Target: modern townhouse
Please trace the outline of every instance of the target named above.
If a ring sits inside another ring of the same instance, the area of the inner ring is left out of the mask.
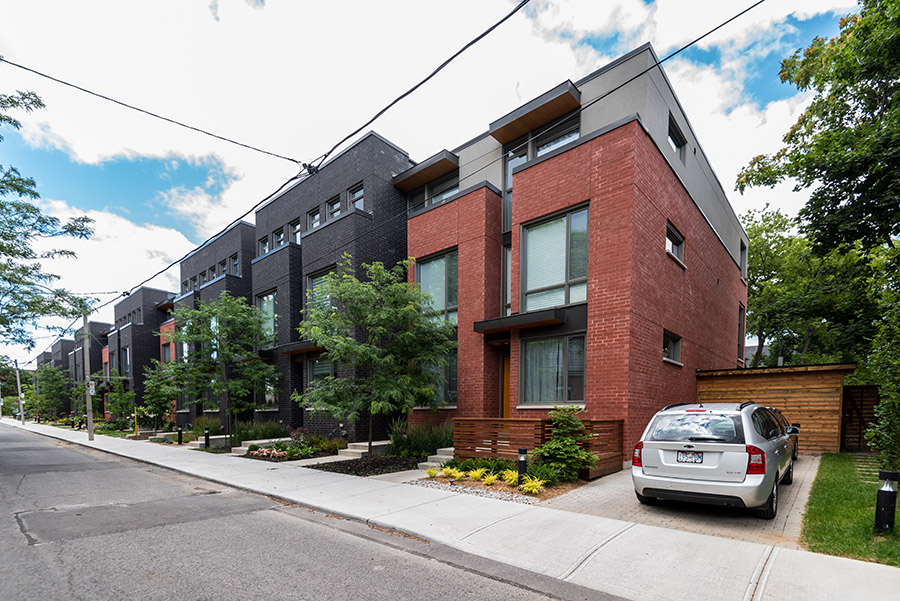
[[[418,259],[412,278],[429,291],[444,318],[458,323],[458,358],[448,369],[449,384],[441,417],[544,418],[555,404],[583,405],[586,418],[624,420],[623,450],[628,453],[648,420],[663,405],[696,399],[695,370],[742,367],[747,237],[708,161],[652,47],[646,44],[576,82],[566,81],[490,124],[487,132],[453,150],[444,150],[395,176],[393,183],[408,196],[408,254]],[[435,419],[426,411],[414,411],[412,421]]]
[[[392,185],[392,177],[411,166],[407,153],[377,134],[371,132],[320,167],[317,173],[299,182],[257,210],[256,215],[257,256],[252,261],[253,300],[266,316],[272,340],[259,354],[279,367],[281,380],[258,401],[265,407],[257,413],[257,419],[276,419],[293,426],[302,426],[315,433],[328,434],[345,429],[351,441],[366,440],[366,422],[353,426],[317,416],[303,410],[290,399],[292,391],[301,391],[316,377],[333,373],[336,367],[321,357],[321,350],[308,341],[301,340],[298,330],[307,296],[323,276],[334,269],[345,253],[351,255],[353,268],[359,271],[362,265],[378,261],[391,266],[406,257],[406,195]],[[387,418],[376,421],[376,436],[386,436]]]
[[[160,346],[157,334],[162,323],[167,320],[173,305],[174,293],[149,287],[140,287],[114,306],[114,323],[107,334],[107,346],[103,348],[101,360],[104,373],[109,374],[115,371],[124,379],[125,389],[135,392],[135,403],[140,406],[143,393],[144,368],[150,364],[150,359],[158,357]]]
[[[88,366],[90,375],[103,370],[103,348],[107,346],[107,333],[112,328],[112,324],[101,322],[87,322],[87,329],[83,326],[74,332],[75,347],[68,354],[68,367],[67,371],[69,378],[72,383],[84,382],[85,378],[84,347],[88,346]],[[84,401],[78,405],[83,409]]]
[[[254,256],[255,240],[255,227],[243,220],[233,224],[219,234],[190,253],[180,262],[181,291],[173,300],[172,311],[175,307],[184,306],[195,308],[202,302],[210,302],[226,291],[233,297],[242,297],[252,303],[251,261]],[[200,402],[190,402],[184,395],[175,400],[176,424],[184,426],[200,416],[224,419],[224,410],[214,399],[208,398]],[[160,325],[160,335],[156,342],[156,358],[163,362],[183,357],[186,352],[200,349],[178,348],[164,335],[173,332],[176,326],[173,315],[169,314]]]

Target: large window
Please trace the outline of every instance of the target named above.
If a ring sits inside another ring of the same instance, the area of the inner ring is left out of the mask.
[[[556,306],[585,302],[587,298],[587,237],[588,209],[584,209],[526,228],[524,232],[523,303],[525,312]]]
[[[317,357],[309,361],[309,381],[312,382],[326,377],[335,375],[334,363],[324,357]]]
[[[415,212],[423,209],[428,206],[437,205],[442,203],[459,192],[459,175],[457,171],[420,188],[412,193],[409,198],[409,203],[410,211]]]
[[[261,313],[264,339],[263,340],[263,348],[270,348],[275,345],[277,329],[277,292],[274,291],[257,297],[257,305]]]
[[[584,335],[534,340],[523,341],[522,364],[523,402],[531,403],[552,404],[570,402],[585,402],[585,340]]]
[[[456,323],[458,316],[458,256],[456,251],[449,253],[417,264],[417,279],[422,289],[430,294],[432,299],[431,309],[435,311],[437,316],[441,319]]]
[[[438,401],[442,402],[447,405],[457,405],[457,355],[455,352],[447,357],[447,364],[443,369],[443,381],[437,392]]]
[[[513,196],[512,192],[513,174],[514,169],[527,161],[544,155],[578,138],[580,125],[579,117],[577,113],[575,115],[555,125],[536,130],[504,147],[504,176],[502,232],[511,230],[511,220]]]
[[[327,272],[319,275],[309,277],[307,291],[308,289],[307,307],[312,307],[321,308],[329,303],[328,297],[321,292],[321,287],[324,283]]]

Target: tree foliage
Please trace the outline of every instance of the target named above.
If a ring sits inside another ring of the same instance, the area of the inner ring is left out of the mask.
[[[585,433],[584,424],[577,415],[585,410],[581,407],[569,406],[558,406],[549,412],[553,427],[550,439],[541,446],[534,449],[533,454],[540,459],[542,465],[546,465],[557,473],[560,480],[567,481],[573,481],[577,479],[580,471],[594,467],[598,459],[596,455],[585,449],[582,445],[590,441],[592,437]]]
[[[171,370],[177,384],[189,397],[191,402],[202,402],[211,395],[220,403],[229,417],[226,421],[226,434],[230,434],[234,415],[258,407],[253,398],[253,392],[262,392],[267,384],[272,385],[278,380],[277,367],[258,358],[257,351],[267,338],[259,308],[248,304],[244,298],[232,296],[224,290],[217,298],[209,302],[202,302],[195,308],[183,306],[175,310],[176,329],[173,333],[163,335],[178,346],[187,345],[191,350],[176,368],[160,366],[160,370]],[[165,378],[165,374],[151,377]]]
[[[777,210],[752,210],[741,217],[749,237],[747,331],[758,339],[757,351],[751,360],[750,368],[761,364],[774,365],[780,356],[787,365],[864,361],[870,349],[877,314],[878,290],[873,284],[879,272],[871,257],[864,255],[857,246],[817,254],[806,236],[793,233],[796,223]],[[770,344],[770,353],[764,359],[762,351],[765,344]]]
[[[819,250],[860,243],[865,250],[884,245],[894,246],[894,240],[900,233],[900,0],[862,0],[860,12],[841,19],[839,35],[829,40],[817,38],[805,49],[784,60],[780,72],[781,81],[815,93],[813,101],[783,138],[784,146],[774,154],[756,156],[738,176],[736,187],[742,193],[747,186],[772,186],[788,178],[796,181],[795,189],[812,188],[810,199],[800,213],[803,231],[811,234]]]
[[[102,392],[98,389],[98,396],[102,395],[105,405],[106,412],[126,416],[133,414],[134,400],[136,395],[134,391],[125,389],[125,378],[121,376],[116,369],[110,369],[109,378],[105,377],[101,370],[92,375],[92,379],[97,383],[103,382]],[[99,405],[92,400],[92,406]]]
[[[359,279],[352,268],[349,255],[345,255],[337,270],[325,276],[323,284],[315,289],[315,301],[310,291],[306,310],[299,329],[302,337],[325,349],[326,358],[337,364],[342,372],[339,376],[327,376],[312,382],[301,395],[295,392],[291,398],[305,407],[354,423],[367,414],[369,418],[369,443],[372,437],[372,416],[405,413],[417,406],[437,406],[442,402],[436,394],[443,382],[443,369],[455,347],[453,339],[454,325],[429,311],[431,297],[417,285],[408,282],[406,276],[411,260],[401,262],[389,270],[380,262],[363,266],[366,278]]]
[[[42,365],[36,372],[36,386],[34,408],[35,412],[43,414],[53,413],[62,407],[64,399],[68,397],[70,384],[65,372],[60,368],[47,365]]]
[[[153,358],[150,365],[144,367],[143,396],[143,401],[149,413],[158,416],[163,416],[171,410],[172,404],[181,394],[181,390],[178,384],[178,363],[174,362],[164,363]]]
[[[43,270],[42,260],[74,256],[73,251],[65,249],[35,250],[34,246],[39,240],[66,236],[85,238],[92,234],[91,219],[84,217],[73,218],[64,224],[54,217],[46,215],[30,201],[39,198],[34,179],[24,176],[13,166],[0,164],[0,335],[7,343],[21,344],[30,349],[34,347],[33,329],[39,327],[38,320],[47,316],[76,317],[86,312],[92,299],[86,299],[64,289],[55,288],[54,283],[60,278]],[[8,114],[9,110],[33,111],[44,107],[40,98],[32,92],[19,92],[11,95],[0,94],[0,133],[3,125],[19,129],[21,122]]]

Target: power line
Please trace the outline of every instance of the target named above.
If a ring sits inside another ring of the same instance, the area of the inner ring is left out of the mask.
[[[275,153],[219,135],[205,130],[121,101],[111,97],[90,90],[80,86],[60,79],[7,59],[0,55],[0,61],[9,65],[96,97],[121,106],[167,122],[220,140],[238,146],[264,154],[292,162],[303,167],[301,162],[293,158]]]
[[[320,165],[339,147],[354,136],[370,125],[382,115],[395,105],[415,91],[435,76],[455,59],[472,46],[488,35],[522,9],[531,0],[522,0],[516,7],[500,20],[470,41],[442,63],[427,76],[408,90],[396,98],[378,112],[370,119],[362,125],[346,136],[325,153],[318,164]]]

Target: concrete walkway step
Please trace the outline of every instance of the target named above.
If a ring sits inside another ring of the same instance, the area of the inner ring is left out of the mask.
[[[230,454],[237,455],[244,455],[248,453],[250,445],[256,445],[260,447],[263,447],[271,445],[277,442],[281,442],[290,443],[292,439],[289,437],[284,437],[280,438],[265,439],[244,441],[241,447],[233,447]]]
[[[428,456],[427,461],[418,464],[418,468],[421,470],[440,468],[449,460],[454,458],[454,447],[449,447],[447,448],[443,448],[437,449],[437,454]]]
[[[338,454],[343,457],[356,459],[368,456],[368,442],[356,442],[354,443],[349,443],[347,449],[338,450]],[[390,444],[389,440],[373,441],[372,446],[372,456],[385,455]]]

